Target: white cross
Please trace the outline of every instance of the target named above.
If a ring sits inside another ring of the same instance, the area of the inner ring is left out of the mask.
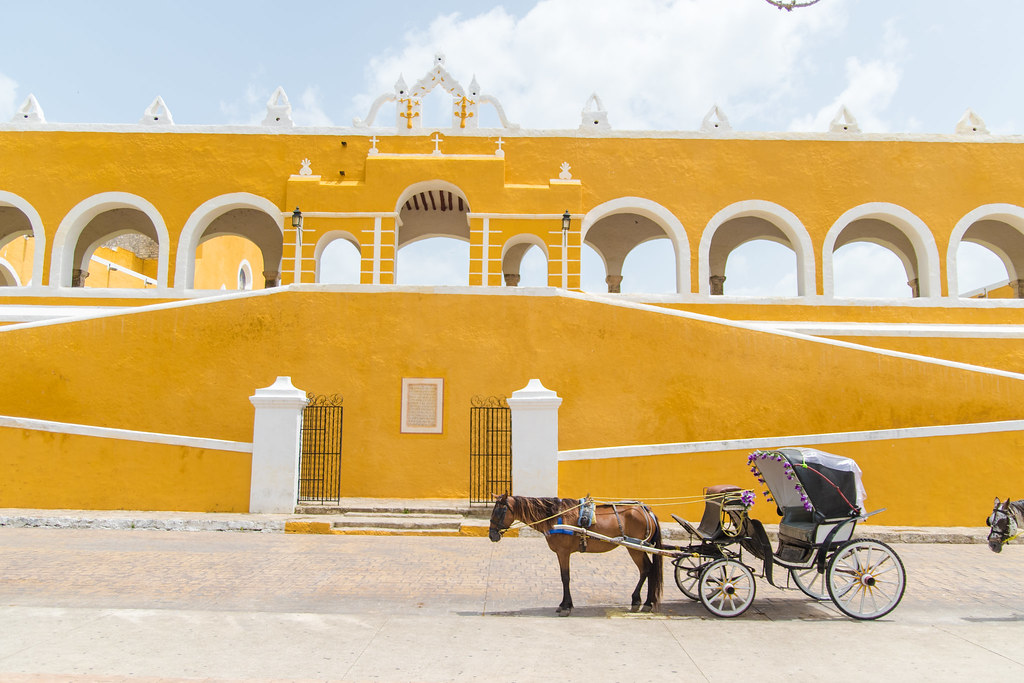
[[[377,144],[379,140],[376,136],[372,136],[369,140],[372,146],[370,150],[372,154],[377,152]]]
[[[496,152],[499,157],[503,155],[502,147],[505,142],[500,135],[496,142],[498,148]]]
[[[439,146],[442,141],[440,137],[439,133],[435,133],[435,136],[430,139],[434,142],[435,148],[432,154],[441,154]]]

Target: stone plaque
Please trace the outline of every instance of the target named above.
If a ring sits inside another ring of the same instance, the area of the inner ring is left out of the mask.
[[[443,379],[411,378],[404,378],[402,386],[402,401],[401,432],[406,433],[443,433]]]

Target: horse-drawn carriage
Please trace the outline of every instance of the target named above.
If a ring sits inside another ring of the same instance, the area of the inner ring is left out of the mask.
[[[515,518],[546,534],[550,548],[559,555],[564,591],[559,614],[572,612],[567,559],[572,552],[604,552],[620,546],[627,548],[639,568],[640,580],[633,594],[633,608],[640,609],[640,591],[645,580],[650,579],[646,609],[652,609],[660,598],[661,563],[664,558],[671,560],[678,589],[719,617],[735,617],[745,612],[755,598],[756,582],[750,556],[761,560],[763,578],[777,587],[772,570],[777,566],[786,570],[793,585],[816,601],[830,600],[845,614],[856,619],[876,619],[889,613],[900,603],[905,587],[905,572],[901,560],[889,546],[876,540],[851,538],[857,522],[883,510],[866,513],[863,507],[865,496],[860,470],[853,460],[806,448],[789,448],[755,452],[747,458],[752,472],[767,489],[764,494],[780,514],[777,546],[774,550],[762,523],[748,516],[755,492],[735,486],[711,486],[704,489],[705,512],[698,526],[672,514],[689,536],[688,546],[663,545],[657,521],[649,507],[633,501],[598,505],[595,513],[581,514],[590,503],[568,499],[528,499],[500,496],[491,517],[491,539],[497,541]]]

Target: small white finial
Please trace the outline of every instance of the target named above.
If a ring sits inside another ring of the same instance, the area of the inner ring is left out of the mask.
[[[834,133],[861,133],[860,129],[856,120],[845,105],[840,107],[836,115],[833,119],[830,124],[829,132]]]
[[[581,113],[581,130],[590,129],[594,129],[607,130],[611,128],[607,118],[607,113],[600,98],[595,92],[588,99]]]
[[[301,162],[301,168],[299,172],[299,176],[312,176],[312,171],[310,166],[311,162],[308,158],[304,158]]]
[[[29,94],[27,98],[18,109],[10,121],[14,122],[37,123],[45,123],[45,119],[43,111],[33,94]]]
[[[162,97],[158,95],[145,111],[139,123],[145,125],[173,125],[173,119],[170,111],[162,99]]]
[[[983,120],[972,109],[968,108],[963,116],[956,125],[955,130],[956,134],[969,135],[986,135],[990,133]]]
[[[733,130],[732,129],[728,119],[716,103],[709,111],[703,119],[701,127],[701,131],[706,132],[716,132]]]
[[[568,162],[562,162],[560,166],[560,172],[558,177],[562,180],[572,180],[572,175],[570,171],[571,168]]]
[[[279,86],[273,93],[267,103],[267,111],[265,119],[263,121],[263,125],[268,126],[275,126],[292,127],[294,123],[291,117],[292,108],[283,88]]]
[[[395,92],[396,96],[400,97],[405,97],[408,90],[408,86],[404,80],[404,76],[400,74],[399,78],[395,84]]]

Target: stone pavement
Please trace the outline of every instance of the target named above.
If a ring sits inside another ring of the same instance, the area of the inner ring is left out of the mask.
[[[978,544],[901,544],[894,546],[907,568],[908,586],[903,601],[892,614],[877,622],[855,622],[793,590],[780,590],[760,581],[753,607],[738,619],[716,619],[678,592],[668,570],[663,608],[654,615],[629,613],[626,607],[637,574],[625,551],[573,557],[573,593],[576,609],[568,620],[553,616],[560,592],[556,559],[541,538],[523,537],[491,543],[483,538],[174,532],[1,527],[0,542],[0,681],[298,680],[360,681],[549,680],[723,681],[746,675],[769,681],[825,677],[837,681],[899,677],[904,681],[960,680],[981,675],[1024,675],[1024,655],[1018,645],[1024,632],[1024,593],[1017,588],[1024,573],[1024,548],[1012,547],[997,555]]]

